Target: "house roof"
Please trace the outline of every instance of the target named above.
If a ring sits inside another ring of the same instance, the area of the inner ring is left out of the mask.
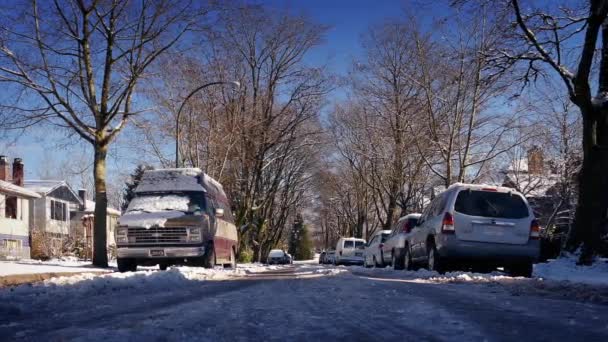
[[[80,198],[66,181],[60,180],[24,180],[24,187],[29,190],[36,192],[41,195],[45,196],[49,194],[57,189],[61,187],[65,187],[73,197],[75,200],[74,202],[80,203],[82,202]]]
[[[0,192],[7,193],[13,195],[15,195],[30,198],[40,198],[41,196],[37,193],[33,191],[29,190],[24,187],[19,186],[5,181],[0,180]]]
[[[86,200],[85,203],[85,208],[84,212],[91,213],[93,213],[95,208],[95,202],[90,200]],[[121,214],[122,213],[118,210],[114,208],[108,206],[107,209],[108,214],[120,216]]]

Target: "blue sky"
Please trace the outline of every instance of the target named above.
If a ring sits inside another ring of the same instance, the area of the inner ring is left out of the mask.
[[[446,1],[438,1],[435,5],[423,7],[414,0],[405,1],[393,0],[269,0],[264,2],[269,8],[286,9],[295,13],[304,13],[320,24],[329,26],[325,39],[322,45],[311,51],[306,58],[306,63],[312,65],[327,65],[328,69],[339,75],[343,75],[347,73],[353,61],[361,57],[360,36],[372,25],[377,24],[386,19],[403,17],[407,11],[417,13],[422,21],[431,20],[433,15],[442,15]],[[26,178],[36,178],[43,174],[42,168],[47,167],[44,163],[50,160],[63,160],[70,157],[69,153],[75,147],[67,148],[57,144],[59,136],[54,129],[46,127],[31,129],[18,139],[18,145],[12,145],[8,142],[0,142],[0,154],[7,154],[12,157],[19,156],[23,158],[26,165]],[[125,172],[129,173],[134,168],[133,159],[128,157],[128,148],[118,150],[121,160],[109,160],[108,167],[110,176]],[[330,102],[338,100],[344,96],[344,92],[338,88],[332,95]],[[92,154],[92,149],[89,145],[82,142],[80,148]],[[128,134],[127,130],[122,134]]]

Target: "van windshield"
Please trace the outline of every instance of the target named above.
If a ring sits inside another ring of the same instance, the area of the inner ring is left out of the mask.
[[[181,211],[187,213],[202,213],[205,209],[205,202],[203,193],[199,192],[194,192],[192,193],[174,193],[166,194],[152,193],[138,194],[129,204],[126,212],[149,212],[147,213],[166,211]]]
[[[473,190],[463,190],[458,193],[455,205],[455,211],[466,215],[498,218],[519,219],[524,218],[529,216],[528,208],[523,199],[518,195],[500,192],[481,191]]]

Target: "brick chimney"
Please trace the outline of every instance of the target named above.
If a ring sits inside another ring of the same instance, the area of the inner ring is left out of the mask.
[[[10,176],[9,167],[8,158],[4,155],[0,155],[0,180],[7,181],[9,181],[9,174]]]
[[[528,173],[537,175],[544,173],[544,158],[542,149],[537,146],[535,146],[528,150],[527,158],[528,156]]]
[[[87,192],[86,189],[79,189],[78,191],[78,195],[81,200],[82,204],[80,206],[80,210],[83,211],[86,209],[86,202],[87,198],[86,193]]]
[[[24,183],[24,165],[21,158],[15,158],[13,164],[13,168],[12,172],[13,176],[13,183],[16,185],[23,187]]]

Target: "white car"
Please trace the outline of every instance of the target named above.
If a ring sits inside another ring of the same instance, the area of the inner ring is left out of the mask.
[[[364,256],[364,267],[380,267],[384,265],[382,261],[382,249],[385,242],[390,235],[392,230],[383,230],[376,233],[365,247]]]
[[[336,248],[334,265],[339,265],[354,264],[363,265],[364,261],[364,251],[366,240],[358,238],[350,237],[352,238],[340,238],[337,243]]]

